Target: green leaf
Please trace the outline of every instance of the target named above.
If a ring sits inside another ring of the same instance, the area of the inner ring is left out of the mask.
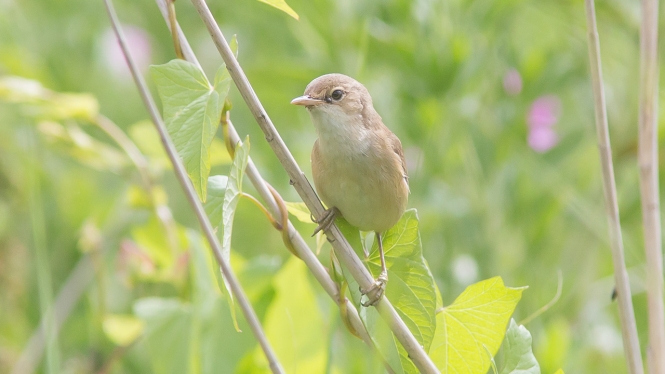
[[[237,34],[234,34],[231,38],[230,42],[229,43],[230,48],[237,59],[238,55],[238,45]]]
[[[114,344],[121,346],[128,346],[141,336],[145,326],[144,321],[131,315],[108,314],[104,318],[102,327],[105,334]]]
[[[359,310],[359,315],[369,334],[383,359],[386,363],[396,374],[410,373],[417,373],[417,370],[411,362],[402,362],[398,348],[399,344],[387,325],[373,307],[367,308],[360,306],[361,296],[358,284],[355,279],[351,276],[346,267],[342,265],[342,270],[348,286],[349,293],[354,304]],[[349,224],[343,217],[336,218],[336,224],[356,253],[360,256],[364,256],[364,252],[360,234],[358,229]]]
[[[491,357],[495,355],[503,339],[508,321],[521,297],[524,288],[511,288],[505,287],[500,277],[494,277],[470,286],[457,298],[453,304],[442,309],[437,315],[437,328],[435,337],[429,352],[434,362],[443,373],[471,372],[476,373],[485,372],[489,369]]]
[[[188,231],[188,235],[191,245],[191,263],[193,276],[192,279],[194,287],[193,297],[196,305],[201,305],[214,300],[212,296],[212,291],[216,289],[220,291],[219,294],[227,294],[226,284],[221,285],[218,281],[218,276],[220,273],[219,266],[213,258],[210,248],[205,240],[200,235],[193,231]],[[238,324],[235,308],[231,298],[227,298],[231,317],[234,327],[237,332],[241,331]]]
[[[309,279],[308,269],[302,261],[291,256],[274,278],[275,297],[268,310],[265,317],[265,331],[269,341],[282,343],[272,345],[286,373],[325,373],[329,353],[326,338],[329,334],[329,325],[325,316],[330,310],[320,310],[315,289]],[[267,363],[263,354],[258,347],[251,361],[245,364],[255,369],[246,372],[264,372],[256,369],[263,367],[267,370]]]
[[[505,365],[499,374],[541,374],[539,365],[532,351],[532,338],[530,333],[523,325],[519,325],[511,318],[509,327],[506,333],[505,340],[503,344],[504,359]]]
[[[436,295],[434,280],[432,275],[422,254],[422,248],[418,225],[418,217],[415,209],[407,210],[398,223],[383,234],[383,246],[389,279],[386,290],[386,295],[418,341],[427,351],[431,344],[434,336],[436,323],[435,319]],[[381,264],[378,245],[375,239],[369,258],[369,268],[374,277],[378,277],[381,271]]]
[[[301,222],[306,223],[314,224],[311,218],[311,214],[305,203],[301,202],[285,202],[288,212]]]
[[[261,2],[265,3],[278,9],[284,12],[299,21],[299,17],[297,13],[287,4],[285,0],[258,0]]]
[[[207,181],[210,170],[210,147],[219,124],[222,108],[230,87],[231,77],[223,64],[218,70],[212,87],[203,73],[196,65],[182,60],[177,59],[162,65],[154,65],[150,67],[163,105],[164,119],[169,133],[180,156],[183,160],[185,167],[201,201],[205,201],[207,192]]]
[[[141,225],[135,225],[131,231],[131,235],[135,242],[144,250],[155,265],[159,268],[170,268],[174,263],[174,254],[169,249],[169,244],[163,228],[156,216],[152,215],[146,223]]]
[[[189,372],[190,350],[190,334],[192,322],[191,311],[188,306],[176,299],[156,298],[139,299],[134,305],[134,314],[146,322],[145,339],[148,350],[148,358],[152,364],[152,372],[157,374],[168,373],[184,373]]]
[[[210,192],[210,200],[205,205],[205,209],[214,227],[219,227],[221,223],[222,230],[221,239],[222,258],[230,265],[230,258],[232,231],[235,212],[238,202],[242,194],[242,180],[248,160],[250,147],[249,136],[247,136],[244,143],[239,142],[235,150],[235,155],[231,168],[229,177],[215,176],[209,178]],[[235,309],[233,295],[227,280],[222,274],[224,286],[222,290],[229,304],[236,329],[238,330],[235,314]]]
[[[48,143],[50,143],[54,148],[59,149],[74,159],[83,164],[94,169],[105,171],[110,171],[120,174],[130,164],[127,155],[115,147],[100,141],[91,136],[75,124],[70,123],[63,125],[57,122],[49,121],[41,121],[38,125],[38,129]]]
[[[427,350],[433,341],[435,329],[436,291],[434,280],[423,257],[418,227],[418,218],[415,210],[408,210],[397,224],[383,235],[383,244],[389,278],[385,294],[416,338]],[[406,352],[375,309],[360,307],[359,313],[371,337],[386,361],[396,373],[417,373],[417,370],[409,358]],[[348,224],[345,220],[339,219],[335,222],[359,256],[364,256],[361,238],[357,229]],[[371,273],[376,277],[381,271],[380,259],[378,251],[378,243],[374,244],[368,260]],[[360,296],[357,284],[344,268],[350,292],[356,306],[360,305]]]
[[[235,150],[234,160],[231,167],[226,190],[225,191],[222,212],[222,227],[223,231],[222,242],[222,255],[226,261],[230,260],[231,241],[233,220],[238,202],[242,194],[242,183],[243,177],[248,161],[250,144],[249,140],[249,136],[247,136],[244,143],[239,142]]]
[[[211,222],[215,228],[222,222],[224,199],[228,183],[228,176],[216,175],[208,178],[208,198],[204,206],[206,212]]]

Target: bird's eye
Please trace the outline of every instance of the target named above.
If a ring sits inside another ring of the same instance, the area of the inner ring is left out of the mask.
[[[337,89],[332,92],[331,97],[333,100],[338,101],[343,97],[344,92],[340,89]]]

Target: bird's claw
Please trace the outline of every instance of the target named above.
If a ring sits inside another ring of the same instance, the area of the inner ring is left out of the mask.
[[[360,290],[361,294],[367,296],[367,302],[361,302],[361,306],[367,307],[376,305],[382,298],[385,293],[386,287],[388,281],[388,277],[386,272],[382,272],[379,276],[374,282],[372,286],[365,290],[361,288]]]
[[[323,215],[318,219],[314,219],[312,216],[312,221],[318,224],[318,225],[312,235],[312,237],[316,235],[319,231],[324,231],[328,230],[335,221],[338,212],[337,208],[333,207],[324,211]]]

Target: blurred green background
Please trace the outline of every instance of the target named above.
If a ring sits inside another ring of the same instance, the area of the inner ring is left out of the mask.
[[[353,76],[367,86],[385,123],[400,137],[408,160],[411,190],[409,206],[418,209],[424,252],[447,305],[468,285],[499,274],[508,286],[528,286],[514,316],[519,322],[555,297],[559,271],[564,283],[559,301],[527,325],[544,374],[561,368],[570,373],[619,373],[626,372],[616,306],[611,300],[613,277],[595,133],[583,1],[392,0],[379,2],[294,0],[288,2],[299,15],[300,21],[257,1],[210,1],[211,9],[226,36],[238,34],[240,62],[284,140],[309,177],[309,153],[316,135],[305,110],[288,104],[315,77],[333,71]],[[222,299],[203,303],[188,271],[192,259],[184,251],[158,257],[165,237],[131,163],[114,141],[77,110],[94,111],[95,97],[101,112],[129,134],[149,160],[155,184],[166,192],[168,205],[184,237],[184,229],[198,226],[146,123],[148,117],[112,37],[102,1],[0,0],[0,75],[33,79],[55,92],[90,93],[87,99],[75,95],[73,109],[58,114],[59,102],[25,103],[0,88],[0,372],[9,372],[18,361],[42,315],[76,269],[83,269],[82,297],[72,308],[56,339],[47,342],[44,360],[32,360],[39,372],[55,368],[63,372],[252,372],[257,350],[248,328],[236,334]],[[644,352],[646,339],[643,244],[636,154],[639,57],[639,3],[622,0],[596,2],[621,218],[640,338]],[[283,272],[290,256],[277,233],[254,206],[242,201],[236,216],[233,243],[234,263],[263,321],[275,318],[269,308],[285,302],[284,285],[290,273]],[[363,363],[364,345],[348,335],[331,303],[316,284],[310,281],[319,316],[302,322],[311,331],[326,331],[319,338],[330,372],[373,372],[375,363]],[[115,3],[142,68],[174,59],[170,35],[153,1],[121,1]],[[266,179],[289,201],[300,201],[236,90],[231,87],[232,119],[241,136],[251,135],[251,155]],[[189,1],[177,2],[178,19],[210,78],[222,61]],[[144,338],[126,348],[112,331],[130,330],[135,316],[145,321]],[[228,162],[218,159],[212,174],[228,173]],[[192,363],[190,351],[202,351],[205,359]],[[193,326],[198,326],[201,339],[189,339]],[[297,224],[307,238],[312,225]],[[329,264],[325,248],[320,259]]]

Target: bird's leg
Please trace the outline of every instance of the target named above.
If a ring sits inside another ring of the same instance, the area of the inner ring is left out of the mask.
[[[361,304],[366,307],[375,305],[383,296],[385,292],[387,281],[388,283],[388,276],[381,236],[377,231],[376,236],[378,244],[382,270],[378,277],[370,288],[366,290],[361,289],[360,292],[368,297],[368,301]]]
[[[320,231],[327,231],[334,222],[336,218],[340,211],[335,207],[331,207],[333,208],[326,209],[321,217],[317,219],[312,218],[313,221],[318,224],[318,225],[312,235],[312,236],[316,235]]]

